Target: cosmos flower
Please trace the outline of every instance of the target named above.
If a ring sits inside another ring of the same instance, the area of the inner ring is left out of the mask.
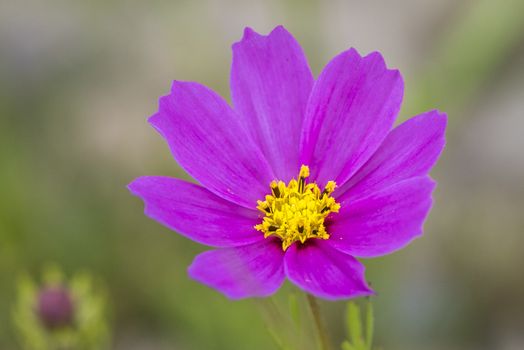
[[[106,296],[100,289],[95,287],[91,277],[85,273],[77,273],[69,279],[65,277],[59,268],[55,265],[45,266],[42,276],[42,280],[37,283],[27,275],[22,275],[19,280],[17,298],[12,314],[14,327],[22,349],[40,350],[57,349],[77,349],[81,350],[109,348],[109,327],[106,317]]]
[[[168,177],[140,177],[129,185],[131,192],[145,200],[145,214],[196,242],[217,248],[198,255],[188,270],[191,277],[234,299],[270,295],[279,289],[286,278],[306,292],[327,299],[348,298],[373,294],[364,277],[364,266],[356,258],[378,257],[400,249],[422,234],[422,226],[432,204],[431,195],[436,183],[427,176],[444,146],[446,116],[436,111],[421,114],[393,128],[403,97],[403,81],[399,72],[387,68],[381,54],[375,52],[363,57],[354,49],[343,52],[331,60],[315,81],[300,45],[280,25],[265,37],[247,28],[241,41],[234,44],[231,77],[232,106],[213,91],[197,83],[174,81],[170,94],[160,98],[159,111],[148,120],[167,142],[176,160],[200,185]]]

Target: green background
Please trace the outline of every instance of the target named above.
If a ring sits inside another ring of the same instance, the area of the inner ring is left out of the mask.
[[[524,1],[487,1],[285,1],[106,1],[34,0],[0,2],[0,349],[16,349],[9,315],[16,296],[15,280],[25,271],[37,276],[46,262],[57,262],[68,273],[86,269],[93,273],[109,291],[115,349],[251,349],[274,349],[255,300],[231,302],[219,294],[187,278],[186,269],[195,254],[206,249],[177,235],[142,215],[142,202],[129,194],[124,186],[139,175],[163,175],[187,178],[173,160],[162,139],[145,121],[156,110],[158,97],[168,92],[172,79],[203,82],[229,99],[230,44],[240,39],[245,25],[265,34],[280,23],[293,33],[303,46],[316,76],[332,56],[353,45],[361,52],[381,51],[389,66],[400,68],[406,82],[405,102],[400,120],[435,107],[449,113],[448,146],[432,175],[438,180],[434,208],[425,225],[425,236],[398,253],[366,262],[368,280],[378,292],[375,302],[377,343],[385,349],[524,349],[524,277],[524,198]],[[322,303],[335,345],[342,340],[342,303]],[[289,286],[276,297],[285,300]]]

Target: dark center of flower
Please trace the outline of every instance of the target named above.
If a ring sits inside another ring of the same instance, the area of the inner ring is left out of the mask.
[[[59,286],[54,286],[52,287],[47,287],[41,290],[38,295],[37,313],[44,326],[49,329],[54,329],[67,326],[72,325],[74,317],[74,307],[73,302],[68,290]]]
[[[277,236],[282,240],[282,247],[285,251],[289,246],[298,241],[302,243],[311,238],[328,239],[329,235],[326,231],[324,222],[329,213],[338,213],[340,206],[331,195],[336,187],[335,181],[329,181],[322,192],[316,183],[307,183],[306,180],[309,176],[309,167],[302,164],[298,179],[292,179],[287,185],[281,181],[272,181],[270,185],[272,195],[267,195],[264,202],[259,200],[257,208],[265,215],[261,224],[254,226],[257,230],[264,233],[264,237]]]

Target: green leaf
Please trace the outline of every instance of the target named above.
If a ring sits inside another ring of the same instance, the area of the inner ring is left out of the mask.
[[[359,306],[353,302],[349,302],[347,310],[347,323],[349,338],[350,341],[356,349],[365,349],[364,344],[365,346],[362,330],[362,325],[361,312]]]
[[[372,350],[372,346],[374,331],[374,319],[373,306],[371,301],[369,300],[367,303],[366,324],[366,346],[368,350]]]

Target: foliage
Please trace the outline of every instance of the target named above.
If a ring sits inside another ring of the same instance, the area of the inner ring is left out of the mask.
[[[349,302],[347,306],[346,316],[347,336],[349,338],[342,343],[342,350],[372,350],[372,346],[374,327],[373,307],[371,301],[367,301],[365,308],[365,319],[363,319],[361,309],[357,303],[353,302]]]
[[[77,273],[67,282],[58,268],[53,265],[45,269],[42,278],[42,282],[39,286],[27,275],[20,276],[18,287],[18,297],[13,310],[13,323],[21,345],[23,349],[32,350],[98,350],[107,348],[109,343],[109,327],[105,316],[106,306],[106,299],[104,294],[93,288],[93,280],[87,273]],[[37,307],[38,294],[41,289],[49,286],[64,286],[71,294],[74,305],[74,322],[69,326],[65,326],[55,329],[49,329],[44,326],[37,313]]]

